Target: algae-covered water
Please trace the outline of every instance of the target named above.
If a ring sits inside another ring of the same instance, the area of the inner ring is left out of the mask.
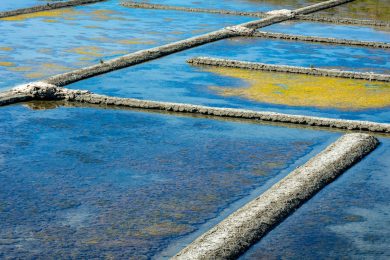
[[[117,96],[195,104],[263,110],[294,114],[302,114],[337,118],[367,120],[383,122],[390,122],[390,105],[389,101],[390,85],[387,83],[309,76],[293,74],[260,72],[236,69],[228,69],[212,67],[196,66],[185,63],[187,59],[198,56],[206,56],[294,66],[333,68],[361,71],[373,71],[379,73],[388,73],[390,69],[389,57],[390,52],[386,50],[336,45],[329,45],[262,39],[237,38],[221,41],[172,55],[150,62],[82,81],[68,86],[77,89],[87,89],[97,93]]]
[[[0,30],[2,34],[0,41],[0,89],[12,88],[14,85],[45,78],[49,76],[94,64],[139,50],[150,48],[216,30],[231,25],[242,23],[253,19],[246,17],[224,16],[217,16],[209,14],[203,14],[179,12],[169,12],[158,10],[131,9],[120,6],[118,1],[107,1],[95,4],[42,12],[0,19]]]
[[[136,2],[141,2],[161,4],[181,6],[208,8],[215,8],[231,10],[250,11],[266,11],[278,9],[294,9],[322,2],[322,0],[231,0],[211,1],[201,0],[191,1],[169,0],[149,1],[139,0]],[[358,19],[371,19],[385,21],[390,21],[390,9],[387,0],[359,0],[318,13],[320,14],[353,18]]]
[[[256,19],[252,17],[231,16],[202,13],[191,13],[175,11],[138,9],[122,7],[119,1],[112,0],[104,2],[88,5],[42,12],[0,19],[0,29],[2,36],[0,43],[0,89],[10,88],[17,84],[43,79],[49,76],[98,63],[103,61],[139,50],[153,47],[219,29],[229,25],[234,25]],[[287,23],[271,26],[265,30],[301,34],[375,41],[390,41],[390,33],[367,27],[316,24],[316,23]],[[234,6],[246,6],[253,8],[263,7],[268,8],[269,2],[227,1],[211,2],[215,5],[228,4]],[[198,6],[207,6],[206,2],[198,3],[187,2],[187,4]],[[270,8],[273,9],[281,6],[271,2]],[[6,4],[12,1],[1,1]]]
[[[285,221],[268,234],[264,239],[250,249],[241,259],[341,259],[388,259],[390,255],[390,219],[389,210],[390,190],[389,186],[390,166],[390,140],[383,138],[379,147],[361,162],[346,172],[333,183],[326,187]]]
[[[0,257],[23,258],[84,258],[107,257],[140,259],[151,257],[182,237],[198,230],[202,224],[215,217],[232,203],[247,196],[250,192],[276,177],[281,171],[309,153],[317,153],[327,144],[335,140],[340,134],[223,121],[107,109],[61,107],[50,110],[30,110],[48,107],[38,103],[27,105],[0,108],[0,181],[2,185],[0,192]]]
[[[142,259],[171,256],[199,235],[254,197],[338,138],[342,134],[272,125],[250,124],[244,121],[226,121],[214,118],[194,117],[152,112],[108,109],[51,102],[31,102],[26,104],[0,108],[0,258],[30,259],[43,258],[119,258]],[[187,65],[186,60],[195,56],[208,56],[283,65],[330,68],[390,74],[390,50],[265,39],[234,38],[213,43],[142,64],[72,84],[70,88],[85,89],[102,94],[134,98],[270,111],[338,118],[390,122],[390,85],[386,83]],[[118,1],[111,0],[96,4],[19,16],[0,20],[0,90],[93,64],[136,51],[175,41],[252,20],[257,18],[172,11],[133,9],[120,6]],[[388,139],[381,139],[382,145],[373,153],[317,195],[244,255],[242,259],[319,258],[389,258],[388,176],[390,143]],[[300,22],[285,22],[262,30],[284,33],[374,41],[390,42],[388,29]],[[294,0],[284,1],[275,0],[259,1],[254,0],[192,1],[164,0],[153,3],[236,10],[257,11],[302,7],[319,1]],[[389,9],[384,0],[354,2],[322,13],[362,19],[389,20]],[[48,1],[1,0],[0,11],[42,4]]]

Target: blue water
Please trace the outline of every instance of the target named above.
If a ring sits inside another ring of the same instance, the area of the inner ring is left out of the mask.
[[[153,47],[198,35],[228,26],[245,22],[254,18],[229,16],[217,16],[209,14],[202,14],[179,12],[170,12],[155,10],[132,9],[121,7],[117,1],[109,1],[90,5],[82,6],[71,9],[60,9],[65,11],[74,10],[70,13],[65,13],[57,17],[42,17],[32,18],[20,21],[0,21],[0,30],[2,34],[0,41],[0,89],[10,88],[15,85],[40,79],[77,68],[88,66],[109,59],[140,50]],[[2,62],[11,62],[6,66],[2,66]]]
[[[41,110],[50,106],[30,102],[32,110],[26,106],[11,106],[0,108],[0,182],[4,184],[0,190],[0,258],[86,258],[105,257],[142,259],[153,256],[182,237],[198,230],[202,224],[215,217],[232,203],[246,196],[253,190],[263,185],[300,158],[311,152],[318,153],[324,145],[335,140],[340,134],[242,123],[119,110],[63,107],[50,110]]]
[[[141,0],[137,0],[137,2],[143,2],[161,4],[201,8],[214,8],[230,10],[249,11],[266,11],[282,9],[294,9],[310,5],[324,1],[321,0],[222,0],[218,1],[196,0],[192,1],[170,0],[153,0],[149,1]],[[356,1],[345,4],[319,12],[319,14],[353,18],[356,19],[371,19],[389,22],[390,20],[390,8],[388,4],[388,0],[365,0],[363,1]]]
[[[208,87],[212,86],[235,87],[245,86],[246,83],[236,79],[221,76],[207,72],[201,67],[195,67],[186,63],[186,59],[198,56],[207,56],[260,62],[273,64],[335,68],[360,71],[373,71],[381,73],[390,73],[390,51],[386,50],[342,46],[259,39],[248,39],[238,38],[217,42],[176,54],[143,64],[82,81],[68,86],[77,89],[87,89],[97,93],[125,97],[197,104],[215,106],[243,108],[272,111],[284,113],[301,114],[337,118],[367,120],[382,122],[390,122],[390,108],[373,109],[353,111],[330,109],[322,109],[311,107],[295,107],[255,102],[239,97],[223,97]]]
[[[381,146],[361,162],[345,173],[333,183],[329,185],[286,220],[272,231],[262,240],[248,251],[241,259],[381,259],[390,259],[390,208],[389,204],[390,196],[389,178],[390,174],[390,139],[381,139]]]
[[[314,0],[309,1],[295,0],[282,0],[284,1],[276,0],[257,1],[245,0],[224,0],[218,1],[196,0],[191,1],[171,0],[161,0],[145,1],[139,0],[135,2],[143,2],[148,3],[169,5],[190,7],[197,8],[209,8],[231,10],[245,11],[260,12],[268,11],[278,9],[293,9],[305,6],[311,3],[319,2]]]

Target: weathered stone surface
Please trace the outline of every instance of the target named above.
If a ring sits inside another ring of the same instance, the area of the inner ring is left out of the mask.
[[[379,74],[368,72],[363,72],[343,71],[335,69],[310,68],[294,66],[278,65],[274,65],[255,62],[250,62],[234,60],[205,57],[198,57],[187,60],[190,63],[196,65],[203,65],[216,66],[255,70],[270,71],[281,72],[294,73],[319,76],[338,77],[345,78],[358,79],[379,81],[390,82],[390,75],[384,74]]]
[[[277,33],[260,31],[256,31],[249,36],[258,37],[275,39],[292,40],[323,43],[336,44],[350,45],[355,46],[359,46],[377,48],[390,48],[390,43],[380,42],[373,42],[353,40],[342,39],[322,37],[295,35],[281,33]]]
[[[172,10],[190,12],[208,13],[228,15],[259,17],[265,18],[268,15],[264,12],[250,12],[229,10],[215,9],[196,8],[176,6],[144,3],[129,1],[121,3],[123,6],[131,8],[153,9],[164,10]],[[354,25],[374,26],[379,27],[390,27],[390,24],[382,21],[370,20],[365,20],[348,18],[326,15],[311,14],[309,15],[296,15],[293,19],[299,20],[317,22],[321,22],[341,24]]]
[[[13,16],[38,12],[51,10],[64,8],[82,5],[94,3],[98,2],[107,1],[105,0],[69,0],[71,1],[62,2],[48,3],[44,5],[42,5],[26,8],[19,9],[10,11],[6,11],[0,12],[0,18],[4,18]]]
[[[363,158],[366,155],[376,148],[379,142],[376,138],[365,134],[348,134],[343,136],[305,164],[292,172],[261,195],[234,213],[204,234],[197,239],[176,255],[173,259],[234,259],[260,239],[301,205],[312,197],[325,186],[333,181],[346,170]]]
[[[363,131],[381,133],[390,133],[390,124],[365,121],[347,120],[318,117],[285,114],[272,112],[258,111],[239,109],[211,107],[187,104],[163,102],[126,98],[113,97],[102,95],[94,94],[88,91],[67,89],[42,82],[37,82],[20,86],[8,92],[0,93],[0,98],[4,95],[8,97],[6,104],[21,102],[25,100],[17,97],[28,97],[30,101],[34,99],[55,100],[65,100],[73,102],[78,102],[114,106],[119,106],[133,108],[148,109],[205,115],[215,116],[229,118],[234,118],[295,124],[347,130]]]

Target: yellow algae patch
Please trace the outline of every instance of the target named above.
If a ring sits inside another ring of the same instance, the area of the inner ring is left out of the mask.
[[[54,10],[44,11],[33,13],[19,15],[5,18],[1,18],[0,20],[9,21],[23,21],[27,19],[35,18],[48,17],[58,17],[69,18],[69,16],[74,15],[79,15],[80,13],[79,11],[75,11],[75,10],[71,8],[69,9],[60,9]]]
[[[0,62],[0,66],[6,67],[10,67],[14,66],[14,63],[13,62],[1,61]]]
[[[73,68],[71,68],[57,64],[53,63],[45,63],[41,65],[41,66],[44,71],[53,72],[61,72],[70,70]]]
[[[180,35],[185,33],[182,31],[172,31],[169,33],[176,35]]]
[[[91,25],[86,25],[82,27],[84,27],[84,28],[99,29],[103,28],[103,27]]]
[[[37,52],[45,54],[51,54],[53,51],[53,49],[49,48],[40,48],[42,49],[38,49]]]
[[[44,73],[37,72],[33,72],[35,73],[31,73],[25,74],[25,77],[31,79],[41,78],[46,75],[42,74]]]
[[[59,21],[52,19],[46,19],[42,21],[50,23],[55,23]]]
[[[110,38],[106,37],[93,37],[95,38],[90,38],[90,40],[95,41],[107,43],[112,42],[114,41]]]
[[[152,225],[147,227],[143,229],[142,233],[143,233],[149,236],[168,236],[175,235],[187,232],[189,228],[189,227],[183,224],[174,224],[176,223],[166,221],[166,222],[152,224]]]
[[[209,87],[224,96],[236,96],[264,103],[278,104],[292,106],[299,106],[329,108],[335,108],[343,110],[360,110],[390,106],[390,84],[381,82],[372,82],[364,80],[359,80],[325,77],[319,77],[306,75],[245,70],[232,68],[206,68],[207,71],[221,75],[240,79],[247,83],[245,87],[232,88],[218,87]]]
[[[80,57],[79,60],[82,61],[88,61],[95,60],[95,58],[91,57]]]
[[[82,47],[78,47],[68,50],[68,52],[75,53],[82,55],[92,56],[95,57],[99,57],[103,56],[103,54],[104,50],[102,48],[94,46],[80,46]]]
[[[0,47],[0,50],[5,51],[11,51],[14,49],[11,47]]]
[[[43,63],[45,64],[40,64],[38,68],[33,72],[25,74],[23,75],[27,78],[33,79],[40,78],[52,75],[52,74],[61,73],[67,71],[72,70],[72,68],[53,63]],[[27,68],[30,69],[25,71],[29,71],[32,69],[28,67],[25,68]],[[18,71],[22,71],[24,70],[20,70]]]
[[[151,45],[157,43],[154,41],[146,41],[136,38],[132,38],[134,39],[124,40],[119,40],[118,43],[121,44],[127,45],[140,44]]]
[[[24,72],[31,71],[32,69],[32,67],[22,66],[18,67],[8,68],[10,69],[8,70],[20,72]]]
[[[118,12],[111,10],[96,10],[89,13],[93,19],[98,20],[109,20],[110,19],[110,15],[117,14]]]

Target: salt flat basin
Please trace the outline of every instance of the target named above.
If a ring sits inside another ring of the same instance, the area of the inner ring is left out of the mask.
[[[154,0],[150,1],[139,1],[149,3],[182,6],[197,8],[214,8],[230,10],[246,11],[250,11],[254,12],[259,11],[268,11],[278,9],[294,9],[321,2],[321,0],[264,0],[260,1],[254,0],[232,0],[212,1],[202,0],[192,1],[170,0]],[[320,12],[318,14],[346,17],[358,19],[371,19],[385,21],[390,21],[390,9],[387,0],[367,0],[363,1],[357,1],[346,4]]]
[[[176,41],[219,29],[227,26],[241,23],[254,19],[249,17],[217,16],[210,14],[202,14],[178,12],[168,12],[161,10],[154,10],[132,9],[120,6],[118,1],[108,1],[94,4],[42,12],[0,19],[0,30],[2,34],[0,41],[0,90],[9,88],[15,85],[44,78],[49,76],[98,63],[102,61],[140,50],[149,48]]]
[[[297,0],[277,1],[270,0],[262,1],[238,0],[207,1],[207,0],[186,1],[176,0],[153,0],[151,1],[136,1],[139,2],[145,2],[151,4],[157,4],[188,7],[195,8],[210,8],[215,9],[234,10],[239,11],[260,12],[264,12],[273,10],[286,8],[293,9],[306,6],[315,1],[295,1]]]
[[[389,243],[390,225],[389,206],[388,202],[390,198],[389,182],[390,170],[390,139],[383,138],[378,149],[345,173],[336,181],[326,187],[281,224],[272,231],[261,241],[250,249],[241,259],[279,259],[284,258],[295,259],[299,258],[310,259],[336,259],[340,258],[355,259],[387,259],[390,255]]]
[[[59,107],[50,103],[29,103],[33,110],[23,105],[4,107],[0,109],[0,181],[3,185],[0,191],[0,257],[22,258],[47,257],[51,258],[106,257],[143,259],[154,256],[170,245],[201,229],[210,220],[218,216],[235,202],[236,208],[242,205],[249,194],[256,195],[257,189],[276,181],[338,138],[340,134],[236,122],[220,121],[203,118],[180,117],[171,115],[107,109]],[[40,110],[51,106],[53,110]]]
[[[388,73],[390,69],[390,64],[387,59],[390,55],[389,51],[385,50],[354,47],[261,39],[235,38],[214,43],[172,55],[153,61],[72,84],[69,88],[80,89],[87,89],[97,93],[125,97],[194,104],[262,110],[293,114],[301,114],[337,118],[364,120],[383,122],[390,122],[390,109],[387,97],[390,93],[389,84],[365,81],[354,81],[350,80],[279,73],[270,73],[227,69],[203,66],[195,66],[185,63],[187,59],[198,56],[206,56],[276,64],[310,67],[334,68],[361,71],[374,71],[380,73]],[[369,94],[371,102],[365,102],[365,94]],[[337,103],[332,101],[334,96],[339,99]],[[303,87],[296,85],[303,83]]]
[[[21,8],[26,8],[38,5],[43,5],[49,3],[64,1],[66,0],[54,0],[56,1],[50,0],[27,0],[29,1],[23,0],[2,0],[0,6],[0,12],[2,11],[6,11],[13,10]]]
[[[346,25],[339,25],[323,23],[319,23],[300,21],[288,21],[281,23],[272,25],[261,29],[263,31],[282,33],[298,35],[309,36],[323,37],[343,39],[364,41],[379,42],[383,42],[390,43],[390,27],[370,27],[366,26]]]

